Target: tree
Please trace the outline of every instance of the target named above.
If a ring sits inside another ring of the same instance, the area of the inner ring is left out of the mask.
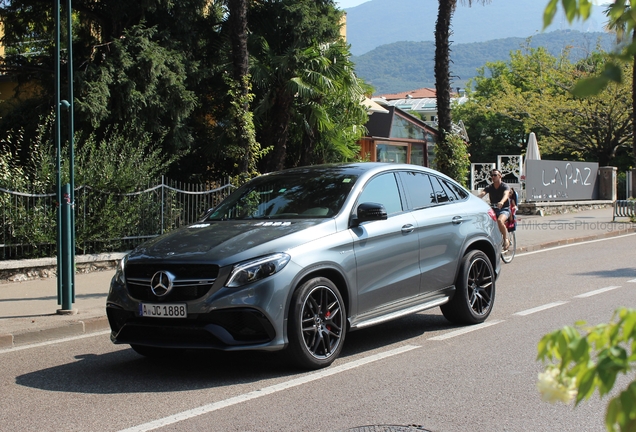
[[[631,30],[631,36],[632,44],[636,43],[636,29],[627,21],[627,17],[631,17],[631,3],[628,2],[624,4],[617,2],[619,6],[623,6],[623,10],[620,10],[619,7],[608,7],[605,12],[609,19],[607,27],[616,33],[618,43],[624,42],[625,37],[629,35],[628,31]],[[636,54],[632,59],[631,89],[632,99],[632,113],[636,113]],[[632,120],[632,152],[634,163],[632,166],[636,166],[636,121]],[[632,173],[632,184],[636,184],[636,169]],[[636,197],[636,188],[632,188],[632,198]]]
[[[631,139],[632,122],[630,92],[622,85],[613,83],[598,94],[584,99],[576,97],[568,91],[579,78],[591,76],[603,68],[608,58],[608,54],[594,53],[588,58],[574,64],[570,63],[565,51],[558,59],[542,49],[527,49],[511,53],[509,62],[488,63],[479,73],[474,82],[475,91],[471,95],[469,103],[456,110],[463,115],[467,115],[466,122],[472,143],[489,143],[489,137],[497,137],[495,152],[502,155],[501,149],[520,150],[519,145],[524,143],[526,134],[532,130],[539,135],[543,154],[557,158],[571,158],[596,160],[602,165],[607,165],[615,161],[619,150],[626,147]]]
[[[631,35],[631,42],[621,46],[621,51],[613,56],[612,60],[606,64],[603,70],[598,72],[595,76],[579,81],[572,91],[575,95],[584,96],[596,94],[612,82],[619,84],[623,82],[624,71],[620,64],[632,63],[631,80],[631,87],[632,98],[631,115],[634,116],[636,112],[636,17],[633,13],[631,0],[615,0],[607,6],[606,13],[609,19],[608,28],[616,32],[620,40],[623,35]],[[589,16],[592,5],[591,0],[583,0],[575,1],[561,0],[562,5],[569,22],[578,19],[586,20]],[[550,25],[558,9],[559,0],[550,0],[546,8],[544,16],[544,28]],[[632,120],[632,168],[636,167],[636,121]],[[636,184],[636,169],[632,173],[632,184]]]
[[[256,142],[253,118],[250,108],[250,102],[252,98],[250,95],[249,56],[247,40],[248,36],[247,16],[248,10],[248,0],[227,0],[229,13],[228,22],[230,36],[233,73],[233,78],[238,100],[234,120],[236,130],[235,137],[238,146],[243,149],[242,171],[246,174],[256,174],[254,159],[259,149]]]
[[[81,137],[76,146],[82,147],[82,137],[93,136],[100,143],[109,127],[117,126],[120,132],[134,142],[140,134],[148,135],[168,153],[183,156],[172,164],[170,174],[173,178],[206,180],[222,176],[251,175],[261,168],[272,169],[324,160],[349,160],[356,156],[356,140],[361,136],[367,117],[360,101],[365,90],[363,84],[355,75],[348,48],[340,36],[341,13],[331,0],[267,0],[256,2],[233,0],[214,2],[207,0],[151,0],[140,2],[121,0],[75,0],[73,4],[76,128]],[[53,102],[51,33],[53,25],[48,6],[38,0],[0,0],[0,10],[5,32],[3,39],[8,54],[0,60],[0,69],[23,84],[31,83],[38,92],[0,116],[0,132],[12,130],[16,124],[24,126],[25,143],[32,142],[40,117],[48,112]],[[272,149],[269,161],[260,161],[268,147]]]
[[[137,139],[140,133],[150,133],[154,140],[160,139],[166,151],[183,153],[193,141],[188,123],[190,115],[196,103],[196,98],[187,81],[196,77],[198,63],[193,56],[197,47],[187,45],[195,40],[181,28],[197,29],[206,0],[186,0],[177,3],[160,0],[145,2],[76,0],[73,4],[73,44],[76,106],[75,125],[80,134],[78,146],[82,146],[82,139],[94,133],[97,139],[101,140],[109,127],[118,124],[122,134],[128,133],[131,140]],[[20,124],[25,130],[25,134],[32,137],[41,117],[47,114],[53,103],[53,58],[52,33],[54,25],[49,6],[36,0],[3,1],[1,11],[5,34],[2,41],[8,49],[1,63],[3,70],[20,84],[20,89],[30,87],[38,90],[18,106],[10,106],[10,112],[0,120],[0,131],[11,130],[15,125],[15,116],[20,115]],[[67,63],[65,41],[62,36],[62,62]]]
[[[451,109],[450,98],[451,100],[450,67],[450,42],[449,37],[451,33],[451,20],[457,4],[457,0],[439,0],[438,15],[435,30],[435,63],[434,67],[437,104],[438,128],[438,140],[436,152],[441,157],[437,157],[436,168],[452,177],[456,177],[456,175],[446,161],[453,161],[457,156],[452,153],[452,149],[459,147],[447,145],[446,135],[450,133],[452,129]],[[467,0],[470,7],[472,0]],[[485,4],[489,0],[481,0]]]
[[[319,137],[339,130],[348,131],[355,127],[360,130],[366,119],[363,108],[360,103],[363,97],[364,89],[355,75],[348,50],[341,38],[339,31],[342,12],[336,9],[331,0],[282,0],[260,2],[254,5],[252,15],[258,18],[253,22],[254,35],[251,51],[254,61],[251,69],[256,96],[255,114],[259,131],[259,140],[264,148],[272,148],[263,169],[272,171],[316,160],[314,150],[327,143]],[[335,148],[343,150],[342,157],[346,157],[359,134],[341,134]],[[353,115],[339,114],[333,107],[336,103],[355,113]]]

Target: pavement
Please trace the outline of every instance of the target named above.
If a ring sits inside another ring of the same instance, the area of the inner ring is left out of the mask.
[[[114,269],[83,274],[77,274],[75,278],[75,301],[73,305],[74,314],[62,314],[57,311],[62,308],[57,304],[57,281],[56,277],[18,282],[0,281],[0,351],[9,351],[25,345],[35,344],[57,339],[109,331],[108,322],[105,313],[105,304],[110,282],[114,274]],[[612,222],[613,209],[609,207],[572,213],[546,216],[518,216],[517,233],[517,253],[533,251],[590,240],[599,239],[636,232],[636,223],[630,223],[629,218],[619,218]]]

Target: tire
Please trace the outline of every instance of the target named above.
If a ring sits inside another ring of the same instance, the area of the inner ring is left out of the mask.
[[[451,300],[440,307],[445,318],[454,323],[465,324],[477,324],[485,321],[492,309],[495,298],[495,276],[491,262],[485,253],[479,250],[473,250],[464,255],[456,282],[456,290]]]
[[[294,292],[290,309],[288,333],[289,337],[289,350],[295,364],[305,369],[317,369],[329,366],[340,354],[345,339],[347,322],[345,306],[338,289],[329,279],[319,277],[307,281]]]
[[[502,251],[501,256],[503,262],[506,263],[510,263],[513,259],[515,255],[516,251],[516,236],[514,231],[510,231],[512,232],[508,232],[508,238],[510,242],[510,245],[507,251]]]
[[[136,352],[142,356],[154,359],[171,358],[178,357],[184,350],[169,348],[148,346],[142,345],[131,344],[131,348]]]

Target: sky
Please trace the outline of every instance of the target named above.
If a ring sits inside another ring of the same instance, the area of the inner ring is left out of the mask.
[[[336,0],[336,3],[339,8],[342,9],[353,7],[357,6],[370,0]]]

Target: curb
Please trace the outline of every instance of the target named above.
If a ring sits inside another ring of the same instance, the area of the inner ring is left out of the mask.
[[[636,233],[636,228],[631,228],[629,229],[619,230],[607,232],[604,233],[581,237],[576,237],[546,242],[538,245],[526,246],[517,248],[516,253],[531,252],[549,248],[573,244],[589,241],[620,236],[633,233]]]
[[[78,321],[65,322],[62,324],[44,329],[36,329],[4,334],[0,334],[0,349],[8,349],[20,346],[29,345],[58,339],[94,333],[109,329],[108,318],[105,316]]]

